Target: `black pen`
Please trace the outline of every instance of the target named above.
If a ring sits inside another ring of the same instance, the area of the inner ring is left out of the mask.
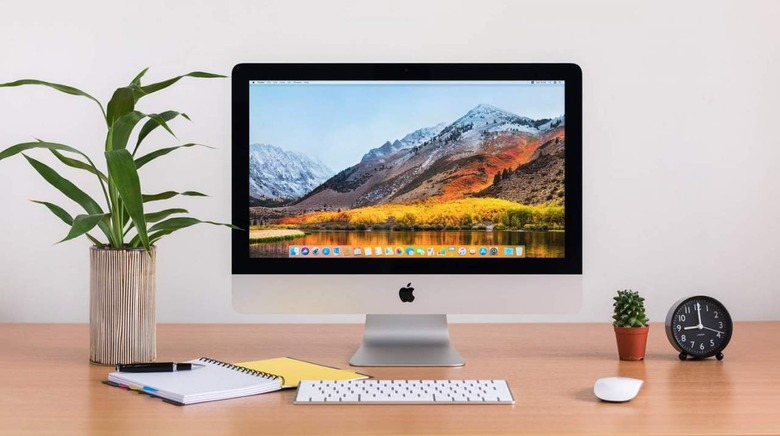
[[[206,366],[201,364],[166,362],[157,362],[153,363],[131,364],[120,364],[116,366],[116,370],[120,372],[142,373],[143,372],[167,372],[186,371],[204,367]]]

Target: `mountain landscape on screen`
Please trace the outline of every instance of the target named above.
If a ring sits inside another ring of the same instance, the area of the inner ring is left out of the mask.
[[[250,145],[250,222],[254,234],[249,239],[258,243],[306,237],[303,241],[320,241],[324,232],[351,232],[348,237],[339,233],[326,241],[352,241],[356,232],[373,230],[376,238],[381,231],[390,231],[384,240],[391,241],[400,236],[399,231],[432,232],[436,241],[447,240],[447,232],[480,231],[564,231],[565,183],[565,116],[536,119],[509,112],[488,104],[478,104],[456,120],[419,128],[398,139],[389,139],[381,145],[367,145],[365,154],[353,165],[333,171],[323,164],[304,155],[282,150],[283,144]],[[556,250],[536,252],[537,257],[562,257],[562,233]],[[523,241],[526,236],[507,233],[506,241]],[[263,247],[266,255],[279,255],[285,247],[281,244],[273,254],[270,247]],[[420,240],[418,235],[408,240]]]
[[[539,204],[563,197],[564,117],[536,120],[510,113],[484,103],[475,107],[453,123],[421,128],[400,139],[388,142],[367,152],[360,162],[335,174],[324,165],[297,153],[287,152],[275,146],[255,144],[250,147],[250,194],[256,202],[260,200],[286,204],[289,209],[349,209],[388,203],[410,203],[432,198],[451,200],[467,197],[496,197],[528,204]]]

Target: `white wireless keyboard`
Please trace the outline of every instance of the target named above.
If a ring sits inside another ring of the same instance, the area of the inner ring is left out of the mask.
[[[301,381],[297,393],[295,404],[514,404],[514,399],[506,380],[372,380],[330,381]]]

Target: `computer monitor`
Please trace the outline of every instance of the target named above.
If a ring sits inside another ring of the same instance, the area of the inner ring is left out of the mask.
[[[581,150],[581,70],[574,64],[239,64],[232,74],[232,160],[233,222],[243,229],[232,234],[233,304],[238,312],[273,314],[367,314],[363,343],[350,361],[355,366],[461,366],[464,360],[450,344],[446,314],[572,313],[580,307],[582,260]]]

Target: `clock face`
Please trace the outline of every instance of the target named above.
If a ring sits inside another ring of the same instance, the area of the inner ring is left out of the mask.
[[[702,358],[715,355],[723,350],[731,338],[733,326],[729,313],[721,303],[711,297],[697,296],[686,299],[672,307],[667,317],[666,328],[670,340],[677,350],[696,358]]]

